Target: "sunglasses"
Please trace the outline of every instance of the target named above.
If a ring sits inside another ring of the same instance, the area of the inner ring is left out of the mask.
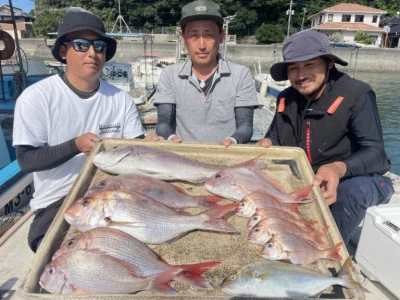
[[[107,43],[103,40],[89,40],[81,38],[77,38],[67,41],[65,41],[64,44],[71,44],[74,50],[78,52],[87,52],[89,49],[92,44],[94,48],[94,49],[97,53],[101,53],[105,52],[107,47]]]

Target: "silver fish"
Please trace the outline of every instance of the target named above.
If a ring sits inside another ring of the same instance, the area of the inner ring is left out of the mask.
[[[134,276],[128,263],[104,254],[80,250],[76,250],[65,254],[50,262],[45,268],[40,278],[39,284],[46,290],[51,293],[64,294],[95,294],[100,293],[121,294],[134,293],[143,290],[155,290],[166,294],[177,295],[177,292],[170,287],[167,283],[181,271],[177,270],[171,270],[146,277],[140,277]]]
[[[144,175],[130,174],[126,174],[124,175],[112,176],[99,181],[89,188],[85,195],[87,195],[104,190],[121,190],[138,192],[146,195],[176,210],[181,210],[190,207],[199,207],[205,209],[209,209],[217,207],[219,202],[225,199],[215,195],[196,195],[196,196],[188,194],[185,189],[182,188],[167,182]]]
[[[301,298],[315,296],[331,285],[340,285],[347,288],[354,289],[364,292],[369,292],[358,283],[351,265],[351,258],[349,256],[337,277],[331,277],[298,265],[277,261],[270,261],[266,260],[248,265],[242,268],[235,273],[225,278],[221,285],[221,291],[229,295],[234,296],[263,297],[278,297]]]
[[[120,191],[102,191],[79,199],[65,212],[64,216],[67,222],[81,231],[85,231],[97,227],[107,227],[119,229],[131,235],[145,243],[154,244],[161,244],[178,239],[183,235],[190,231],[198,229],[232,233],[239,233],[239,229],[228,222],[224,219],[225,215],[235,209],[238,204],[236,203],[224,205],[217,208],[194,215],[181,214],[157,201],[140,193]]]
[[[176,154],[172,152],[160,150],[149,147],[137,145],[125,146],[118,147],[98,153],[93,159],[93,163],[101,170],[115,174],[134,174],[147,175],[157,179],[169,181],[172,180],[179,180],[197,183],[205,182],[209,178],[220,170],[227,167],[209,164],[190,159],[181,155]],[[265,162],[254,159],[239,165],[254,165],[263,166]]]
[[[176,273],[175,270],[180,270],[174,280],[184,282],[197,287],[210,289],[212,286],[200,276],[209,269],[221,263],[213,261],[187,265],[170,265],[153,250],[146,245],[130,235],[117,229],[109,228],[95,228],[80,234],[64,242],[60,248],[55,252],[52,258],[53,260],[65,254],[73,251],[82,250],[99,253],[114,257],[130,264],[132,267],[131,271],[134,276],[143,277],[172,270],[172,273]]]

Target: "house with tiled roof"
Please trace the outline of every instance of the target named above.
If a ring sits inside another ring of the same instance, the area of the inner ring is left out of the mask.
[[[14,17],[17,29],[17,33],[19,38],[30,38],[34,37],[33,26],[34,17],[18,8],[14,7],[13,8]],[[7,5],[2,5],[0,8],[0,30],[6,31],[14,38],[14,30],[12,22],[12,16],[10,7]]]
[[[382,45],[382,37],[384,33],[383,28],[379,27],[381,17],[387,13],[386,11],[357,4],[351,3],[343,3],[326,8],[316,14],[313,15],[308,18],[311,22],[312,29],[331,35],[338,32],[343,38],[342,42],[353,43],[356,33],[361,30],[365,32],[370,36],[375,37],[375,45],[378,46]]]

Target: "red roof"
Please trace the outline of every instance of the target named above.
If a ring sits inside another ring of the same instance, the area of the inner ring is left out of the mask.
[[[379,27],[374,26],[362,23],[352,23],[348,22],[344,23],[340,22],[330,22],[326,23],[317,25],[314,29],[319,30],[337,30],[356,31],[360,30],[364,31],[368,31],[383,32],[383,29]]]
[[[367,12],[372,13],[379,13],[384,14],[388,12],[386,11],[358,4],[352,3],[342,3],[331,7],[329,7],[323,10],[325,12],[358,12],[363,13]]]

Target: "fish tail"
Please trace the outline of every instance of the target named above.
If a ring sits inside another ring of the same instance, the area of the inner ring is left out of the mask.
[[[230,204],[222,205],[214,209],[201,213],[201,215],[205,215],[208,219],[203,222],[205,229],[216,231],[236,233],[240,233],[239,229],[230,223],[225,220],[225,218],[230,212],[234,215],[234,211],[241,203],[234,203]]]
[[[284,204],[288,209],[289,207],[289,210],[297,214],[301,214],[299,210],[299,208],[300,204],[298,203],[287,203],[289,204]]]
[[[349,256],[344,263],[342,268],[339,273],[337,277],[338,278],[342,280],[342,285],[347,288],[369,293],[369,290],[368,290],[360,284],[357,278],[356,270],[353,268],[352,263],[352,258],[353,257]]]
[[[305,199],[309,194],[312,190],[314,186],[312,184],[307,186],[306,186],[302,188],[291,193],[290,194],[294,199],[299,201]],[[303,203],[309,202],[313,200],[308,200],[310,201],[303,201]]]
[[[177,265],[176,267],[182,270],[182,271],[178,273],[174,280],[186,283],[196,287],[207,289],[211,289],[213,288],[210,283],[200,276],[204,273],[209,269],[221,263],[220,262],[212,261],[208,262],[186,265]]]
[[[197,198],[198,202],[198,206],[201,208],[208,209],[212,209],[219,206],[218,203],[224,200],[225,200],[225,198],[215,195],[208,195],[204,196],[198,196]]]
[[[326,245],[323,239],[324,234],[328,231],[329,227],[330,226],[326,226],[326,227],[313,231],[312,230],[312,234],[315,240],[315,242],[322,246],[326,246]]]
[[[340,249],[343,244],[343,242],[339,242],[334,246],[324,251],[324,258],[331,260],[342,261],[343,259],[343,258],[339,253]]]
[[[169,281],[170,281],[178,275],[181,271],[181,270],[174,269],[170,269],[164,272],[151,275],[146,278],[149,278],[151,283],[150,289],[152,289],[164,294],[174,296],[179,295],[177,291],[172,288],[168,285]]]
[[[312,229],[315,229],[315,225],[318,224],[318,221],[314,220],[304,220],[305,227]]]

